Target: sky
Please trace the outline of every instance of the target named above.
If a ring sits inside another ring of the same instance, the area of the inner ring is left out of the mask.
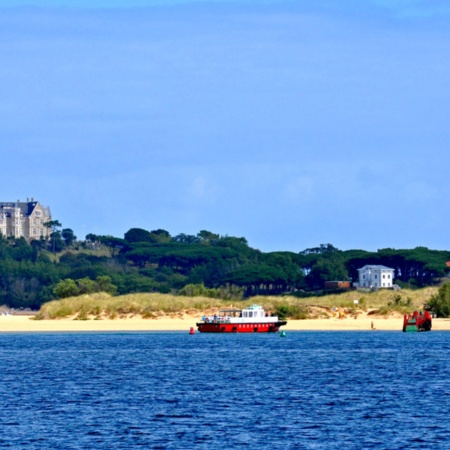
[[[250,246],[265,251],[298,251],[329,243],[342,250],[425,247],[449,251],[448,226],[450,215],[447,184],[450,165],[450,6],[447,0],[257,0],[165,0],[0,0],[0,152],[2,172],[2,201],[34,199],[51,208],[52,216],[82,239],[89,233],[122,237],[130,228],[165,229],[171,234],[197,234],[200,230],[246,238]]]

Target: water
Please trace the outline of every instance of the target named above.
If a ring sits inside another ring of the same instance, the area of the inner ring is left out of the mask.
[[[234,449],[249,448],[308,449],[392,449],[433,447],[450,448],[450,333],[441,332],[421,333],[378,332],[289,332],[285,339],[276,334],[227,335],[174,333],[0,334],[0,448],[53,449]]]

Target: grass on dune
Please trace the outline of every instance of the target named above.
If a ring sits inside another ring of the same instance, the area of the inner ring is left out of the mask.
[[[106,318],[112,319],[132,315],[139,315],[145,318],[154,318],[165,315],[180,315],[184,313],[201,316],[206,312],[232,306],[240,308],[255,304],[263,305],[266,311],[274,312],[281,307],[287,307],[289,318],[305,318],[311,315],[307,312],[313,308],[321,308],[325,310],[335,308],[342,308],[354,311],[376,310],[379,314],[388,314],[394,311],[404,313],[411,312],[415,309],[419,309],[437,292],[438,288],[429,287],[418,290],[404,290],[400,291],[384,290],[369,292],[348,291],[344,293],[318,297],[298,298],[291,296],[256,296],[244,301],[222,300],[203,297],[186,297],[167,294],[149,293],[139,293],[113,297],[105,293],[92,294],[52,301],[43,305],[35,318],[36,320],[65,318],[70,317],[80,320],[91,318],[101,319]],[[353,300],[359,300],[356,306]]]
[[[73,317],[77,319],[86,319],[91,317],[102,318],[115,318],[133,315],[140,315],[146,318],[155,318],[159,316],[181,314],[185,312],[201,314],[205,310],[229,306],[230,302],[202,297],[194,297],[194,298],[154,293],[148,294],[140,293],[114,297],[105,293],[98,293],[48,302],[42,306],[39,312],[35,317],[36,320],[47,319],[55,319],[69,317]]]
[[[363,310],[372,309],[378,309],[390,306],[409,304],[411,308],[419,309],[438,291],[438,287],[429,287],[418,290],[407,290],[395,291],[386,289],[370,292],[364,292],[352,290],[338,294],[334,294],[317,297],[298,298],[294,297],[264,296],[253,297],[254,303],[262,303],[268,307],[274,308],[279,305],[286,304],[291,305],[296,304],[300,304],[306,307],[313,306],[328,308],[338,307],[339,308],[351,308],[355,307],[354,301],[358,299],[358,307]]]
[[[299,298],[294,297],[264,296],[253,297],[252,302],[265,305],[266,310],[275,311],[280,307],[287,307],[288,312],[288,316],[294,319],[299,318],[315,318],[328,315],[325,311],[330,311],[334,308],[340,308],[345,310],[350,313],[355,314],[363,312],[372,312],[381,315],[387,315],[391,313],[396,312],[403,314],[410,313],[415,310],[421,310],[424,304],[428,302],[438,291],[438,287],[429,287],[419,290],[407,290],[395,291],[386,289],[370,292],[364,292],[351,290],[346,292],[317,297]],[[322,312],[313,311],[322,308]],[[359,301],[355,305],[355,300]]]

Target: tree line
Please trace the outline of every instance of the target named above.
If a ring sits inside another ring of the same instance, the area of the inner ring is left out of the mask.
[[[278,295],[286,293],[302,296],[320,293],[326,281],[358,281],[358,269],[367,264],[380,264],[394,269],[395,282],[401,286],[420,287],[439,283],[448,271],[446,264],[450,259],[450,252],[418,247],[414,249],[399,250],[387,248],[372,252],[361,250],[340,250],[328,243],[298,252],[264,252],[250,247],[244,237],[223,236],[203,229],[197,235],[179,234],[175,236],[162,229],[150,231],[139,228],[129,229],[122,238],[106,235],[87,234],[84,241],[78,241],[70,229],[58,230],[62,225],[55,220],[49,240],[30,241],[0,237],[0,303],[15,307],[38,308],[42,303],[57,298],[102,290],[115,294],[146,292],[179,293],[183,295],[203,295],[224,298],[242,298],[254,295]]]

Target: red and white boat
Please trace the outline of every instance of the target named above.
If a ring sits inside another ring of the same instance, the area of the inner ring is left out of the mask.
[[[202,332],[219,333],[238,333],[271,332],[278,332],[280,327],[287,324],[287,321],[279,320],[277,316],[273,316],[266,314],[263,308],[257,304],[244,309],[224,309],[219,311],[219,315],[209,316],[203,316],[202,321],[197,323],[198,331]]]

